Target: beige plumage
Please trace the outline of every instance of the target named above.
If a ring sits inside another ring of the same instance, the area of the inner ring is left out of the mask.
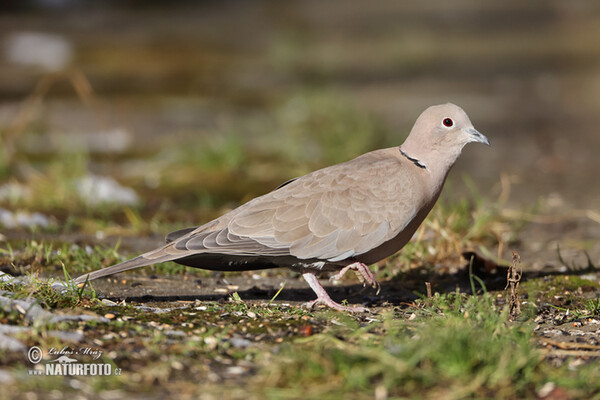
[[[337,278],[351,268],[371,285],[376,286],[376,281],[366,266],[397,252],[407,243],[436,202],[448,173],[466,143],[473,142],[489,143],[486,137],[475,130],[465,112],[454,104],[431,106],[420,115],[406,140],[401,146],[373,151],[346,162],[325,168],[287,182],[275,190],[248,202],[215,220],[196,228],[186,229],[168,234],[166,245],[125,262],[78,277],[78,283],[150,264],[172,260],[185,265],[214,270],[245,270],[278,267],[287,267],[300,271],[318,297],[312,304],[319,302],[340,310],[361,311],[362,307],[344,307],[331,300],[314,275],[322,270],[339,271]]]

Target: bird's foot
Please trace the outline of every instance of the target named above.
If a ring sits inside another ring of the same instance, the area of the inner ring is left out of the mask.
[[[360,262],[356,262],[343,268],[336,274],[330,277],[330,281],[337,281],[341,279],[345,274],[348,270],[353,270],[364,287],[368,283],[371,287],[377,290],[376,294],[379,294],[380,290],[380,285],[377,281],[375,277],[366,264]]]
[[[305,308],[314,308],[314,306],[318,304],[322,304],[334,309],[338,311],[347,312],[370,312],[367,308],[359,306],[345,306],[336,302],[329,298],[330,299],[317,298],[315,300],[303,303],[301,306]]]
[[[332,282],[336,282],[342,279],[345,274],[352,268],[354,264],[351,264],[344,267],[337,273],[329,277],[329,280]]]
[[[302,307],[313,308],[317,304],[322,304],[339,311],[354,312],[368,312],[369,310],[363,307],[357,306],[345,306],[335,302],[330,297],[320,283],[315,275],[311,273],[304,273],[303,276],[309,285],[317,295],[317,299],[306,303],[302,304]]]

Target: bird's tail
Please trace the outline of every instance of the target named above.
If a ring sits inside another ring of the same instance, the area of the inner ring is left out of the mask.
[[[80,276],[74,280],[75,284],[83,283],[87,281],[119,273],[125,271],[153,264],[172,260],[178,257],[176,256],[167,254],[161,257],[155,258],[147,258],[144,254],[134,258],[115,265],[114,265],[89,273]]]

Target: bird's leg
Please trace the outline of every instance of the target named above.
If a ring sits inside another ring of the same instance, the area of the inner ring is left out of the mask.
[[[364,286],[367,282],[372,288],[377,289],[377,294],[379,294],[380,286],[375,277],[366,264],[360,262],[356,262],[343,268],[336,274],[330,277],[330,280],[335,281],[341,279],[348,270],[353,270],[356,274],[358,278]]]
[[[317,299],[303,304],[303,306],[310,308],[314,307],[314,305],[320,303],[339,311],[362,312],[368,311],[366,308],[358,306],[344,306],[332,300],[317,278],[313,273],[304,273],[302,276],[307,282],[311,288],[317,295]]]

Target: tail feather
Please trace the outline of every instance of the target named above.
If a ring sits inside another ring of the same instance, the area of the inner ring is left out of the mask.
[[[172,260],[180,257],[181,256],[167,255],[152,259],[147,258],[142,255],[132,259],[89,273],[80,276],[74,280],[75,284],[83,283],[87,280],[91,280],[116,274],[125,271],[142,267],[153,264]]]

